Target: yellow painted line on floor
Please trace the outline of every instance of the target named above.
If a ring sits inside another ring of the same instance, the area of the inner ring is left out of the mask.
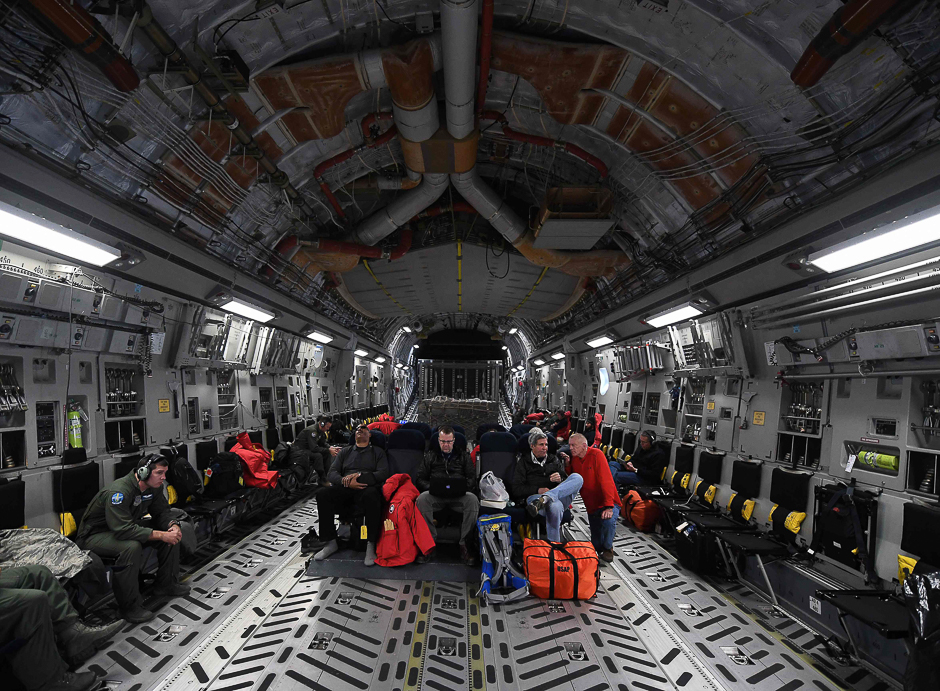
[[[372,276],[376,283],[393,303],[408,314],[412,314],[411,311],[406,308],[397,301],[391,294],[384,285],[377,277],[371,268],[367,260],[363,259],[363,263],[370,275]]]
[[[426,581],[422,587],[422,592],[419,602],[418,616],[415,625],[411,646],[411,655],[408,667],[405,674],[405,680],[402,691],[417,691],[422,685],[423,668],[426,652],[426,647],[432,598],[432,583]]]
[[[477,586],[472,583],[465,585],[467,589],[468,617],[468,636],[469,644],[468,649],[470,672],[470,691],[485,691],[486,687],[485,674],[485,666],[483,656],[483,645],[482,628],[480,612],[480,600],[476,596]]]
[[[506,315],[507,317],[511,316],[524,305],[526,301],[530,298],[537,286],[538,286],[545,275],[547,273],[548,267],[544,267],[541,272],[537,279],[528,293],[522,301],[511,311]]]

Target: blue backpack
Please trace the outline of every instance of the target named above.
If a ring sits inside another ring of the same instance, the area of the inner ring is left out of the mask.
[[[483,598],[483,602],[500,604],[515,601],[528,595],[528,582],[524,575],[511,561],[512,543],[511,518],[505,514],[493,514],[479,517],[478,528],[481,551],[482,570],[481,579],[481,587],[477,595]],[[498,589],[503,592],[493,592]]]

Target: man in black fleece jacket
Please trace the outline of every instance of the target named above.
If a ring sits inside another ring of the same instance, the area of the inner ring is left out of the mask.
[[[344,448],[334,458],[328,474],[331,486],[321,489],[317,495],[320,539],[327,544],[315,555],[315,560],[322,561],[338,551],[337,537],[334,516],[352,503],[356,512],[364,515],[367,545],[365,566],[373,566],[376,556],[376,546],[382,525],[384,501],[383,486],[389,475],[388,461],[384,450],[370,444],[370,430],[364,425],[358,425],[355,435],[355,444]],[[354,525],[352,530],[359,530],[360,526]]]

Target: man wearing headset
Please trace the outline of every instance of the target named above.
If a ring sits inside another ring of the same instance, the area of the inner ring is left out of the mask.
[[[94,497],[83,515],[76,539],[78,545],[104,557],[114,557],[113,584],[115,598],[126,621],[140,623],[152,620],[155,614],[143,607],[138,581],[144,546],[151,545],[157,549],[159,565],[154,595],[181,596],[189,593],[189,586],[179,583],[179,570],[181,529],[177,521],[171,519],[170,508],[162,489],[169,463],[162,455],[152,454],[142,459],[134,471],[116,480]],[[149,522],[143,518],[149,514]]]
[[[612,460],[609,463],[612,475],[617,485],[642,485],[659,484],[663,468],[668,464],[668,459],[663,449],[655,445],[656,435],[652,430],[645,430],[640,435],[637,450],[624,461]]]

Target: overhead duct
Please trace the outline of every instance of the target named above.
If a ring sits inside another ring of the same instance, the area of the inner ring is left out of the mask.
[[[477,0],[441,0],[442,45],[444,52],[444,68],[447,130],[454,139],[464,139],[474,131],[474,91],[476,71],[477,33]]]
[[[514,244],[522,238],[526,231],[524,223],[518,216],[499,195],[483,181],[475,167],[466,173],[454,173],[449,177],[455,188],[471,206],[499,232],[510,244]]]
[[[367,245],[374,245],[389,235],[417,214],[438,200],[446,189],[448,177],[444,174],[426,173],[420,186],[399,196],[390,204],[364,221],[352,234],[352,241]]]

